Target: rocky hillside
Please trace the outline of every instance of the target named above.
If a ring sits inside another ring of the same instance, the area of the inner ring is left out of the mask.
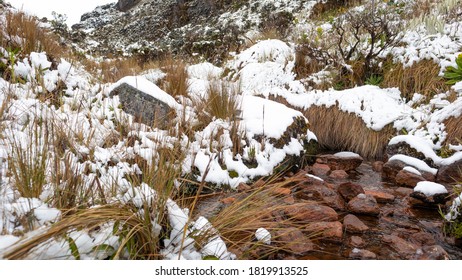
[[[237,1],[215,0],[202,1],[198,0],[119,0],[119,2],[98,7],[93,11],[82,15],[80,23],[72,26],[72,39],[79,45],[93,52],[104,54],[131,54],[138,53],[152,58],[167,52],[179,53],[191,56],[202,56],[214,62],[222,62],[228,55],[228,51],[240,51],[245,42],[251,40],[258,31],[267,31],[276,32],[283,36],[287,35],[289,26],[293,24],[296,14],[306,13],[317,1],[295,0],[281,1],[241,0]]]

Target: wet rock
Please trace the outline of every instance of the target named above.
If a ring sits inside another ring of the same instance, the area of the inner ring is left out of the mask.
[[[279,187],[280,188],[275,188],[271,190],[272,193],[276,195],[285,196],[290,195],[291,193],[291,189],[287,188]]]
[[[229,197],[222,199],[221,202],[226,205],[233,204],[236,200],[236,198],[234,197]]]
[[[360,219],[355,216],[351,214],[349,214],[344,218],[343,223],[344,227],[347,232],[356,233],[362,233],[368,230],[369,228],[368,226],[363,223]]]
[[[409,236],[409,240],[412,242],[421,246],[427,246],[436,245],[436,242],[432,235],[433,234],[431,234],[427,232],[417,232],[419,233],[415,233]]]
[[[345,152],[341,152],[334,155],[322,155],[317,157],[316,162],[321,164],[325,164],[329,166],[331,170],[341,170],[348,171],[353,170],[360,166],[363,161],[363,158],[357,154]]]
[[[401,187],[400,187],[395,190],[395,194],[400,197],[405,197],[409,195],[413,192],[413,189]]]
[[[447,252],[439,245],[434,245],[430,246],[426,246],[422,247],[422,249],[417,251],[416,258],[416,259],[423,260],[449,260],[450,258]]]
[[[418,182],[427,180],[421,176],[405,170],[400,170],[397,174],[395,178],[395,180],[397,184],[409,187],[413,187],[412,188],[416,186]]]
[[[340,195],[348,202],[359,194],[364,194],[364,189],[360,185],[349,182],[345,183],[343,183],[339,186],[337,190]]]
[[[323,164],[315,163],[311,168],[311,172],[316,176],[327,176],[330,171],[331,170],[329,166],[325,164]]]
[[[314,222],[307,225],[305,229],[311,234],[315,234],[317,238],[328,240],[335,242],[341,242],[343,237],[343,227],[341,223],[337,221],[335,222]]]
[[[365,246],[365,242],[361,237],[357,236],[351,236],[350,239],[349,245],[354,248],[363,248],[361,247]]]
[[[295,204],[286,206],[283,211],[290,218],[300,221],[306,222],[329,221],[338,221],[338,215],[335,210],[330,207],[313,203],[297,203]]]
[[[243,192],[248,191],[252,189],[252,187],[244,183],[240,183],[237,187],[238,192]]]
[[[348,202],[347,209],[352,213],[368,215],[377,216],[380,214],[380,209],[376,200],[372,195],[359,194],[359,195]]]
[[[337,210],[345,210],[345,203],[338,193],[334,189],[329,188],[327,184],[321,181],[312,179],[316,181],[310,181],[311,183],[304,182],[299,188],[295,194],[294,194],[296,198],[300,199],[320,201],[324,202],[327,205]]]
[[[382,172],[383,167],[384,163],[385,162],[380,161],[376,161],[372,163],[372,169],[376,172]]]
[[[400,257],[405,259],[409,259],[413,258],[416,254],[418,249],[420,247],[407,241],[397,236],[393,235],[385,235],[382,237],[382,241],[391,247]]]
[[[401,141],[397,143],[392,145],[388,145],[386,149],[386,153],[388,157],[389,158],[393,156],[398,154],[405,155],[418,159],[422,160],[430,166],[434,167],[435,165],[433,161],[429,158],[428,158],[422,153],[418,151],[414,148],[410,146],[407,142],[403,141]],[[398,136],[401,137],[403,136]]]
[[[412,207],[419,208],[423,208],[438,209],[439,207],[440,206],[445,204],[450,198],[450,196],[446,193],[442,193],[429,196],[428,196],[423,193],[418,191],[413,191],[410,195],[408,200]]]
[[[450,183],[461,182],[462,180],[462,159],[459,160],[454,162],[448,165],[444,165],[440,167],[438,171],[436,180],[439,182],[446,183]]]
[[[383,178],[387,178],[392,180],[396,180],[395,179],[397,175],[404,167],[408,166],[408,164],[398,159],[392,159],[387,162],[383,165],[382,176]],[[434,181],[435,179],[435,175],[429,172],[421,170],[418,170],[422,175],[423,178],[428,181]]]
[[[349,256],[349,258],[354,259],[366,260],[370,260],[377,259],[377,258],[376,254],[370,251],[363,249],[354,248],[350,253]]]
[[[330,173],[329,177],[333,179],[345,179],[349,177],[348,173],[345,172],[347,171],[341,170],[334,170]]]
[[[371,195],[380,203],[393,203],[395,199],[395,196],[391,194],[383,192],[371,190],[366,190],[364,194]]]
[[[276,239],[283,244],[280,246],[284,248],[294,254],[302,255],[314,250],[315,246],[313,242],[298,228],[285,228],[287,229],[282,229],[276,232]]]

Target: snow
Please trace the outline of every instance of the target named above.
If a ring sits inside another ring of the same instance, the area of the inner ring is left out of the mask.
[[[269,245],[271,244],[271,235],[269,231],[264,228],[260,228],[256,230],[255,235],[255,236],[258,241],[264,242],[262,243]]]
[[[405,166],[403,169],[403,170],[414,174],[420,176],[422,175],[421,172],[420,172],[416,169],[410,166]]]
[[[401,161],[410,166],[415,168],[420,171],[427,172],[432,173],[430,174],[436,175],[436,174],[438,170],[434,168],[429,167],[424,161],[406,155],[396,154],[398,155],[394,155],[387,161],[391,161],[396,160]]]
[[[272,138],[278,139],[283,135],[287,128],[289,126],[294,122],[294,118],[299,117],[305,118],[301,112],[291,109],[280,103],[254,96],[244,96],[242,102],[242,115],[243,121],[248,137],[253,138],[257,135],[261,135]]]
[[[423,193],[427,196],[432,196],[437,194],[441,194],[448,193],[447,189],[442,185],[434,182],[424,181],[422,181],[417,183],[416,187],[414,189],[415,192],[419,192]]]
[[[339,152],[334,154],[334,156],[342,158],[360,158],[362,157],[358,154],[353,152],[343,151],[345,152]]]

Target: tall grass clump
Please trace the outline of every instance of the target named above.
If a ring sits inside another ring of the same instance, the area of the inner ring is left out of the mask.
[[[166,73],[165,78],[161,82],[160,86],[163,90],[169,94],[174,97],[181,96],[187,96],[189,87],[190,86],[188,78],[187,65],[184,61],[180,59],[175,59],[172,55],[166,57],[159,62],[160,69]]]
[[[27,14],[21,11],[15,12],[8,11],[6,12],[3,30],[0,34],[0,43],[4,48],[15,49],[20,49],[23,56],[32,52],[46,52],[50,57],[55,58],[62,57],[63,51],[63,47],[57,42],[59,41],[55,35],[41,27],[39,22],[36,17]]]
[[[50,157],[48,129],[46,123],[34,123],[26,128],[26,133],[17,135],[13,134],[9,135],[7,140],[11,154],[8,155],[8,167],[14,181],[14,188],[19,192],[22,197],[33,198],[38,198],[43,191],[43,187],[46,183],[47,173],[47,163]]]
[[[354,114],[344,112],[334,107],[328,108],[321,106],[312,106],[305,112],[305,116],[310,119],[324,120],[321,122],[315,122],[311,123],[310,130],[316,134],[319,143],[322,147],[334,150],[347,150],[355,152],[367,158],[382,158],[386,147],[390,138],[396,133],[395,129],[390,125],[385,126],[381,131],[375,131],[367,127],[363,121]]]
[[[397,64],[393,64],[384,71],[382,86],[387,87],[398,87],[400,90],[403,97],[407,100],[412,100],[414,93],[418,93],[424,95],[426,101],[428,102],[435,94],[447,91],[449,87],[443,78],[439,76],[440,66],[436,63],[430,60],[422,60],[409,66],[405,66],[399,63]]]

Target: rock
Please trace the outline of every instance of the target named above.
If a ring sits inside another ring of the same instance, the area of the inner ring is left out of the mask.
[[[291,194],[291,189],[287,188],[279,187],[277,188],[271,189],[271,193],[276,194],[274,195],[286,196]]]
[[[169,116],[173,110],[168,104],[156,98],[152,95],[144,92],[124,82],[119,85],[110,92],[109,96],[114,97],[112,96],[118,95],[121,104],[125,112],[134,116],[136,121],[141,122],[149,126],[154,125],[161,129],[166,128],[169,119],[171,119]],[[146,80],[145,81],[151,87],[161,94],[172,98],[171,96],[161,90],[154,84]],[[140,76],[140,84],[142,78]]]
[[[338,215],[335,210],[330,207],[313,203],[297,203],[295,204],[286,206],[283,211],[289,218],[300,221],[307,222],[330,221],[338,221]]]
[[[408,200],[412,207],[419,208],[439,209],[439,206],[444,205],[450,198],[450,196],[446,193],[442,193],[429,196],[428,196],[423,193],[418,191],[413,191],[410,195]]]
[[[344,218],[343,223],[344,227],[347,232],[356,233],[362,233],[368,230],[369,228],[368,226],[363,223],[360,219],[355,216],[351,214],[349,214]]]
[[[390,179],[394,181],[397,175],[404,167],[409,166],[408,164],[398,159],[391,159],[383,165],[382,173],[382,177]],[[428,181],[434,181],[435,179],[435,175],[427,171],[419,170],[421,169],[416,168],[422,175],[423,178]],[[424,162],[421,163],[424,164]]]
[[[325,164],[329,166],[331,170],[341,170],[348,171],[353,170],[360,166],[363,161],[363,158],[357,154],[345,152],[341,152],[334,155],[322,155],[317,157],[316,162],[321,164]]]
[[[391,194],[383,192],[371,190],[366,190],[365,193],[367,195],[371,195],[380,203],[393,203],[395,199],[395,196]]]
[[[301,184],[298,189],[294,196],[299,199],[311,200],[320,201],[324,202],[325,204],[337,210],[345,210],[345,202],[337,192],[332,189],[328,187],[326,183],[315,179],[311,179],[310,181],[306,181]]]
[[[343,237],[343,227],[341,223],[337,221],[335,222],[316,222],[310,223],[305,227],[306,231],[307,231],[312,234],[315,234],[317,238],[319,238],[329,240],[335,242],[341,242]]]
[[[311,172],[316,176],[327,176],[330,171],[330,167],[328,165],[324,164],[315,163],[311,168]]]
[[[419,232],[411,235],[409,238],[410,241],[421,246],[427,246],[436,245],[436,242],[432,234],[427,232]]]
[[[407,259],[411,259],[416,255],[417,251],[419,248],[418,246],[407,241],[397,236],[393,235],[385,235],[382,237],[382,241],[388,245],[402,258]]]
[[[384,163],[385,162],[380,161],[376,161],[372,163],[372,169],[376,172],[382,172],[383,167]]]
[[[229,197],[225,198],[221,200],[220,201],[224,204],[228,205],[233,203],[237,200],[236,199],[235,197]]]
[[[438,171],[436,180],[437,182],[446,183],[450,183],[461,182],[462,180],[462,159],[460,159],[448,165],[444,165],[440,167]]]
[[[350,212],[358,214],[363,214],[367,215],[378,216],[380,213],[380,209],[375,198],[371,195],[359,194],[359,195],[348,202],[347,208]]]
[[[409,187],[413,187],[412,188],[416,186],[418,182],[423,181],[426,179],[421,176],[405,170],[400,170],[397,174],[395,178],[395,180],[397,184]]]
[[[123,12],[125,12],[127,11],[133,7],[141,1],[139,0],[118,0],[117,7],[117,9]]]
[[[287,229],[282,229],[276,232],[276,236],[275,237],[278,241],[282,243],[280,247],[284,248],[292,253],[299,255],[302,255],[314,250],[314,245],[312,241],[306,236],[303,233],[300,229],[296,228],[285,228]]]
[[[364,189],[360,185],[349,182],[345,183],[343,183],[339,186],[337,190],[342,197],[348,202],[359,194],[364,194]]]
[[[349,258],[353,259],[370,260],[377,259],[377,258],[376,254],[370,251],[362,249],[355,248],[350,252],[349,257]]]
[[[349,177],[348,173],[345,172],[347,171],[341,170],[334,170],[330,173],[329,177],[335,179],[345,179]]]
[[[400,197],[404,197],[410,195],[413,191],[413,189],[401,187],[400,187],[395,190],[395,194]]]
[[[248,191],[252,189],[252,187],[244,183],[240,183],[237,187],[238,192],[243,192]]]
[[[364,240],[361,237],[357,236],[351,236],[349,245],[354,248],[360,248],[364,246],[365,244]]]
[[[439,245],[432,245],[430,246],[424,246],[420,251],[418,250],[417,254],[416,259],[421,260],[449,260],[450,258],[447,252]]]

